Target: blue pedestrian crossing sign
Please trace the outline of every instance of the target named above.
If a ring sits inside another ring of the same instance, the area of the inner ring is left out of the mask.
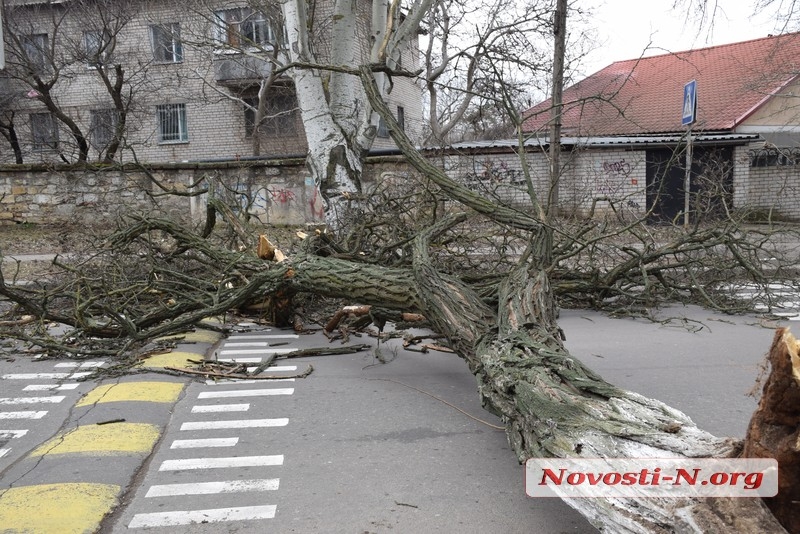
[[[684,85],[683,99],[682,126],[690,125],[694,123],[696,119],[697,101],[697,87],[696,80],[692,80]]]

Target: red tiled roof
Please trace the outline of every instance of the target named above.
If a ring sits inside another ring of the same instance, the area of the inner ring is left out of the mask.
[[[800,71],[800,32],[732,44],[616,62],[564,90],[562,125],[564,135],[610,135],[676,132],[686,129],[681,125],[683,86],[692,79],[697,81],[697,119],[694,130],[717,131],[732,130],[781,88],[796,78]],[[537,105],[526,112],[525,131],[547,133],[550,116],[550,100]]]

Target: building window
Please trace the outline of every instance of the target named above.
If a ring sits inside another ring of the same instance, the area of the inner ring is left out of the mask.
[[[379,121],[377,131],[377,137],[382,138],[389,138],[390,136],[389,128],[383,118],[384,117],[379,117]],[[405,127],[404,106],[397,106],[396,120],[399,126],[401,131],[405,131]]]
[[[90,114],[91,142],[95,149],[102,150],[109,146],[111,142],[114,138],[118,121],[118,114],[116,109],[102,109],[100,110],[91,110]]]
[[[389,138],[389,131],[385,121],[384,121],[383,117],[379,117],[379,121],[377,130],[377,134],[376,134],[378,138]]]
[[[296,95],[291,88],[277,90],[273,89],[273,93],[267,96],[265,114],[259,126],[259,133],[266,136],[285,137],[297,135],[297,121],[298,105]],[[247,137],[252,137],[255,128],[256,112],[258,105],[258,97],[243,98],[246,105],[244,110],[245,132]]]
[[[54,150],[58,149],[58,131],[55,119],[51,113],[38,113],[30,115],[30,125],[31,129],[33,150],[37,151]]]
[[[111,41],[111,37],[107,31],[101,31],[88,31],[84,32],[84,49],[87,65],[94,68],[103,65],[107,63],[110,50]]]
[[[175,63],[183,61],[183,55],[182,44],[180,38],[180,28],[179,23],[171,23],[167,24],[152,26],[150,28],[151,38],[154,56],[154,61],[162,63]]]
[[[42,74],[48,72],[49,68],[48,53],[48,34],[33,34],[20,37],[21,47],[28,65],[31,70],[34,74]]]
[[[274,34],[263,13],[247,8],[236,8],[215,11],[216,22],[214,26],[215,40],[222,45],[235,48],[251,46],[263,46],[275,42]]]
[[[158,138],[158,143],[175,143],[188,142],[188,135],[185,104],[166,104],[157,106]]]

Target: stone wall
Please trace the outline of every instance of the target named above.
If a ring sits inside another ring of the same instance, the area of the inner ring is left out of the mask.
[[[201,188],[253,214],[264,224],[299,225],[324,221],[323,203],[317,187],[313,184],[302,160],[285,160],[163,164],[147,167],[131,167],[14,165],[0,166],[0,223],[94,223],[112,219],[126,213],[155,211],[200,222],[205,216],[208,194],[187,196]],[[646,208],[646,156],[644,150],[603,149],[565,152],[559,202],[563,213],[586,217],[601,215],[613,206],[617,214],[641,216]],[[530,209],[531,203],[519,158],[514,153],[499,151],[429,154],[430,159],[455,179],[481,194],[523,210]],[[772,215],[781,219],[800,221],[800,165],[751,167],[748,147],[740,147],[735,151],[734,207]],[[385,177],[414,189],[416,172],[399,156],[368,157],[364,172],[364,184],[376,183]],[[536,193],[540,198],[547,194],[548,159],[544,153],[529,153],[528,164]],[[165,195],[158,184],[185,196]]]
[[[209,193],[191,195],[205,189],[217,197],[223,197],[231,204],[247,207],[265,223],[290,225],[321,220],[322,204],[316,187],[308,182],[308,174],[302,161],[289,161],[251,163],[237,162],[201,164],[171,164],[151,166],[146,169],[139,167],[92,167],[23,165],[19,166],[0,166],[0,224],[22,223],[53,224],[85,223],[96,224],[111,220],[128,213],[155,212],[183,219],[203,220]],[[165,194],[165,190],[176,192],[178,196]]]

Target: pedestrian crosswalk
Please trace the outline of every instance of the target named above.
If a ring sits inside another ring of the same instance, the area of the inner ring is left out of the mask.
[[[750,303],[754,312],[765,313],[791,321],[800,321],[800,293],[797,287],[782,283],[773,283],[765,285],[746,283],[731,284],[725,288],[734,298],[740,301]]]
[[[168,446],[157,453],[157,475],[146,477],[143,497],[134,500],[127,529],[162,529],[167,532],[176,527],[200,524],[227,524],[216,528],[226,531],[237,528],[231,524],[244,521],[260,521],[274,518],[278,508],[276,493],[280,488],[281,469],[286,459],[282,451],[254,451],[252,443],[262,441],[269,444],[269,433],[290,425],[290,418],[280,411],[287,405],[279,400],[294,395],[296,387],[286,387],[294,378],[272,380],[224,378],[193,385],[187,398],[192,405],[182,412],[183,420],[176,421],[167,437]],[[214,355],[217,361],[253,364],[252,371],[267,358],[294,350],[288,347],[275,348],[275,344],[287,345],[286,341],[299,338],[297,334],[271,331],[233,335],[223,342]],[[271,374],[297,371],[297,367],[290,365],[273,365],[266,370]],[[186,482],[187,473],[193,473],[192,482]],[[240,502],[243,495],[250,496],[246,503]],[[205,508],[200,504],[213,504]],[[191,496],[195,499],[180,499]]]
[[[36,363],[43,368],[43,372],[29,372],[7,373],[0,375],[3,393],[15,395],[0,398],[0,470],[18,456],[14,454],[17,441],[34,431],[42,428],[42,420],[46,418],[53,406],[64,403],[72,405],[80,396],[78,379],[85,377],[104,365],[105,361],[84,361],[52,362],[42,361]],[[26,450],[21,450],[18,454],[23,454]]]

